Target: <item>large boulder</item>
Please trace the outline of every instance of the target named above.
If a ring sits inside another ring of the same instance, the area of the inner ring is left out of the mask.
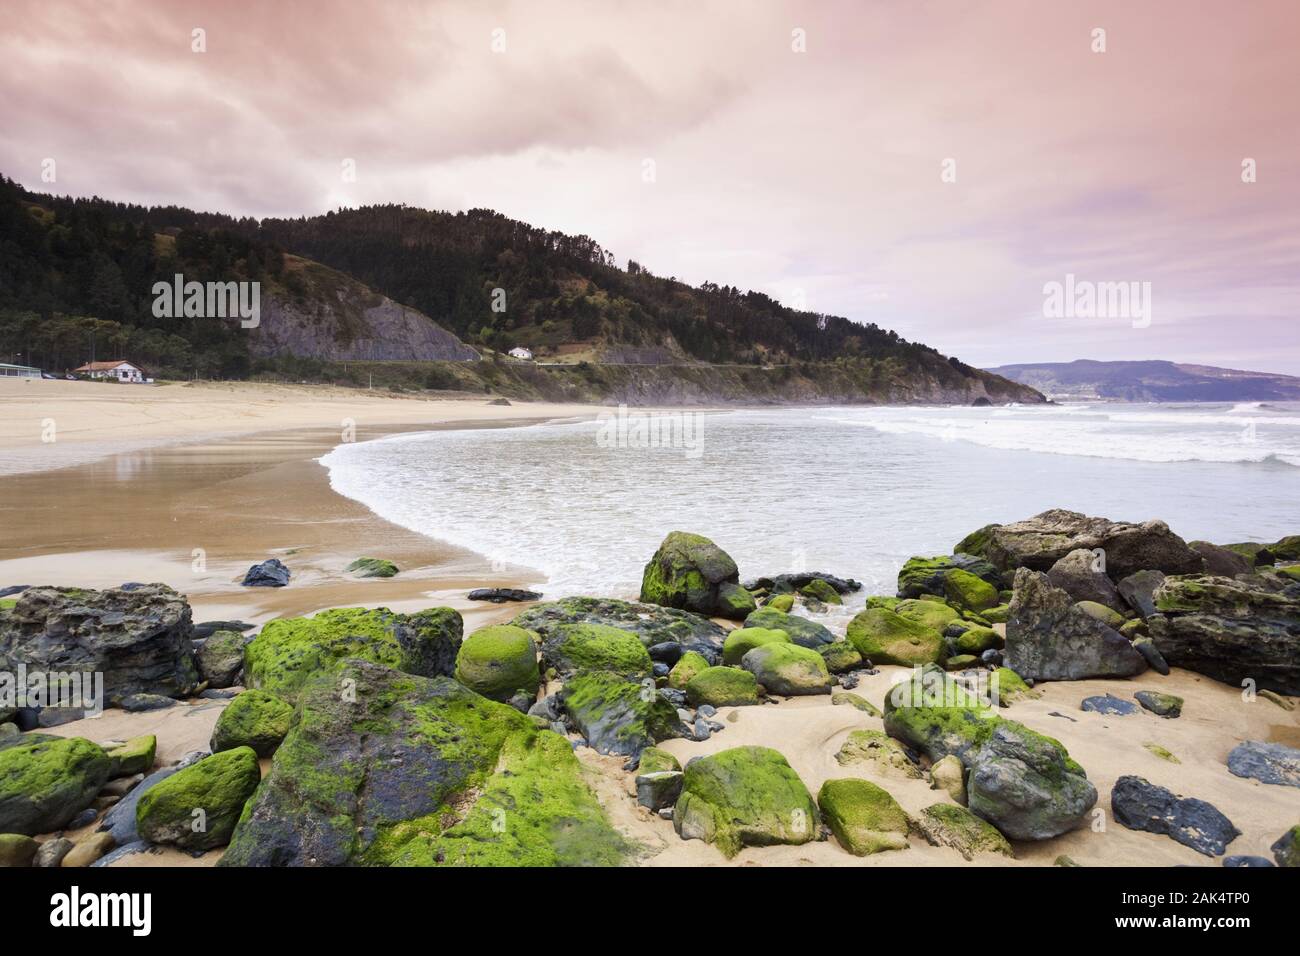
[[[1013,856],[1012,848],[1003,835],[994,827],[974,814],[964,807],[948,803],[939,803],[923,809],[915,820],[916,828],[931,845],[945,846],[955,849],[968,861],[973,860],[978,853],[995,853],[1009,857]]]
[[[584,623],[556,626],[549,631],[543,643],[542,658],[546,665],[554,668],[562,680],[583,671],[610,671],[630,680],[640,680],[652,672],[652,661],[645,647],[633,632],[605,625]]]
[[[1204,572],[1212,575],[1234,577],[1239,574],[1253,573],[1255,561],[1231,549],[1203,541],[1191,541],[1188,546],[1203,558]]]
[[[750,705],[758,703],[758,682],[754,675],[745,670],[735,667],[718,666],[707,668],[696,675],[686,684],[685,689],[688,701],[695,707],[707,704],[714,707]]]
[[[886,608],[868,608],[854,617],[847,627],[846,637],[863,657],[875,664],[893,664],[905,666],[915,666],[941,661],[946,652],[945,643],[941,632],[935,628],[908,618]]]
[[[723,651],[723,664],[737,665],[750,650],[768,643],[792,643],[786,631],[759,627],[746,627],[733,629],[727,636]]]
[[[1153,594],[1158,613],[1147,619],[1153,643],[1171,666],[1185,668],[1240,687],[1243,681],[1253,681],[1256,687],[1290,695],[1300,695],[1300,583],[1261,573],[1239,579],[1205,575],[1168,576]]]
[[[1112,790],[1112,809],[1115,819],[1127,828],[1168,835],[1176,841],[1207,856],[1221,856],[1228,846],[1240,833],[1230,820],[1208,802],[1194,798],[1182,798],[1165,788],[1152,784],[1142,777],[1128,775],[1118,778]]]
[[[907,814],[889,793],[877,785],[865,780],[849,778],[824,781],[818,796],[818,803],[823,819],[845,849],[858,857],[888,850],[906,849],[910,823]]]
[[[752,595],[738,584],[738,568],[729,555],[706,537],[674,530],[668,534],[644,570],[640,600],[647,603],[688,610],[707,615],[743,620],[756,606]]]
[[[1016,573],[1015,590],[1006,632],[1004,663],[1023,678],[1037,680],[1078,680],[1099,677],[1124,677],[1136,675],[1147,668],[1146,660],[1123,635],[1076,605],[1065,591],[1052,586],[1044,574],[1022,568]]]
[[[533,634],[521,628],[510,625],[494,625],[479,629],[463,641],[457,655],[455,673],[456,679],[473,690],[493,700],[507,701],[519,693],[535,697],[540,681],[537,659],[537,647]],[[634,641],[638,650],[645,653],[640,644]]]
[[[531,720],[508,706],[490,701],[447,677],[423,678],[364,661],[350,661],[335,673],[302,689],[299,721],[276,753],[270,770],[241,818],[221,865],[478,864],[486,865],[611,864],[621,858],[625,845],[608,824],[585,783],[565,738],[536,728]]]
[[[1185,541],[1173,533],[1163,522],[1156,520],[1139,523],[1112,521],[1062,509],[1053,509],[1025,520],[988,529],[980,545],[979,554],[1007,575],[1022,567],[1045,572],[1070,552],[1081,549],[1104,551],[1105,571],[1114,581],[1143,569],[1160,570],[1170,574],[1193,573],[1203,569],[1203,559]]]
[[[1092,601],[1117,611],[1125,611],[1127,607],[1116,586],[1109,576],[1099,570],[1099,560],[1092,550],[1076,549],[1058,560],[1047,573],[1048,580],[1052,585],[1065,591],[1076,602]]]
[[[1157,612],[1154,596],[1155,592],[1165,580],[1166,576],[1163,572],[1155,570],[1145,570],[1136,572],[1121,579],[1117,588],[1127,605],[1135,611],[1144,620]]]
[[[653,681],[647,678],[640,682],[628,680],[624,675],[608,671],[584,671],[567,680],[558,696],[573,728],[586,738],[588,745],[600,753],[636,757],[645,748],[663,740],[687,735],[687,730],[672,703],[654,688]]]
[[[202,759],[159,782],[141,796],[136,809],[137,830],[147,842],[172,844],[187,850],[204,851],[228,844],[246,804],[261,780],[257,756],[250,747],[237,747]]]
[[[294,709],[280,697],[265,691],[248,690],[236,697],[219,715],[211,739],[211,748],[214,753],[244,747],[250,748],[260,757],[270,757],[293,726]]]
[[[1239,777],[1255,779],[1267,784],[1300,787],[1300,749],[1274,742],[1246,741],[1234,748],[1228,756],[1227,765],[1230,772]]]
[[[917,598],[925,594],[948,598],[947,579],[951,572],[958,570],[974,575],[996,589],[1000,584],[1000,575],[998,570],[981,557],[964,553],[928,557],[917,556],[908,559],[899,571],[897,595],[901,598]]]
[[[740,666],[750,673],[769,693],[781,696],[795,696],[829,694],[835,682],[831,677],[823,657],[816,651],[792,643],[775,642],[756,647],[745,654]]]
[[[12,609],[0,616],[0,671],[16,671],[21,663],[30,671],[102,673],[105,702],[116,705],[124,698],[139,693],[181,697],[191,692],[201,681],[192,650],[192,612],[183,595],[160,583],[98,591],[74,588],[33,587],[21,593]]]
[[[267,623],[245,650],[245,679],[250,687],[264,689],[294,701],[303,686],[323,672],[336,670],[347,659],[362,659],[424,677],[452,675],[463,634],[463,622],[459,613],[449,608],[436,608],[408,615],[395,613],[387,609],[343,608],[323,611],[311,617],[279,619]]]
[[[744,846],[763,846],[779,844],[803,844],[816,839],[820,822],[817,807],[804,784],[779,752],[765,747],[745,746],[726,750],[690,761],[685,768],[682,792],[674,808],[674,828],[683,839],[700,839],[715,845],[727,858],[734,857]]]
[[[253,639],[253,635],[245,635],[233,630],[217,630],[202,642],[195,655],[200,675],[210,688],[217,689],[229,688],[237,683],[243,667],[244,649]]]
[[[555,627],[578,623],[602,624],[634,633],[647,648],[667,643],[677,643],[684,653],[693,651],[705,657],[711,665],[720,663],[726,630],[706,617],[679,609],[606,598],[573,597],[537,605],[523,612],[510,622],[514,625],[538,633],[544,640]]]
[[[33,742],[22,742],[0,749],[0,833],[13,833],[31,836],[61,829],[90,805],[111,773],[113,761],[101,747],[83,738],[60,738],[40,735]]]
[[[835,640],[833,633],[823,625],[803,617],[785,612],[773,607],[763,607],[749,614],[744,620],[744,627],[784,631],[793,643],[812,649],[816,649]]]

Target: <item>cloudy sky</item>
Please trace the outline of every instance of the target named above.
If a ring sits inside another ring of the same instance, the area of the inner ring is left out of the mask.
[[[261,215],[315,214],[340,205],[392,202],[449,210],[486,206],[534,224],[592,236],[623,261],[632,257],[657,274],[761,290],[791,304],[880,324],[978,365],[1080,358],[1164,358],[1300,374],[1300,4],[1293,0],[978,0],[854,0],[850,2],[490,2],[356,3],[7,0],[0,39],[0,171],[35,190]],[[1150,282],[1150,316],[1045,317],[1045,283]],[[55,159],[55,183],[41,181],[44,160]]]

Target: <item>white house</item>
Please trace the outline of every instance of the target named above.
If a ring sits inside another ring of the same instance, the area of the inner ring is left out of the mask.
[[[145,381],[144,371],[139,367],[125,360],[113,360],[109,361],[87,363],[73,370],[77,373],[87,375],[92,378],[99,379],[111,378],[120,382],[133,383],[141,383]]]
[[[523,347],[515,347],[508,352],[509,356],[522,360],[533,360],[533,354],[531,350]]]

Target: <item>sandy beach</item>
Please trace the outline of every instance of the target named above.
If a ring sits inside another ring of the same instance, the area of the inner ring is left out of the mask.
[[[39,381],[0,383],[0,520],[7,531],[0,545],[0,584],[111,586],[130,580],[165,582],[189,596],[195,620],[240,619],[253,623],[340,606],[386,607],[403,611],[449,605],[464,614],[466,632],[515,616],[521,606],[469,602],[465,591],[482,586],[545,586],[535,570],[492,566],[479,556],[395,526],[331,491],[325,469],[314,460],[340,442],[345,420],[355,421],[357,441],[411,429],[498,427],[594,415],[591,406],[524,404],[503,407],[475,397],[436,401],[314,388],[208,384],[150,388]],[[1223,768],[1228,751],[1245,739],[1300,745],[1300,714],[1263,699],[1245,701],[1239,689],[1177,669],[1169,678],[1150,673],[1128,681],[1081,681],[1043,684],[1040,698],[1016,702],[1005,714],[1061,741],[1085,768],[1101,795],[1091,824],[1044,843],[1016,844],[1016,857],[984,856],[978,864],[1044,866],[1066,853],[1081,865],[1220,865],[1167,837],[1127,829],[1110,819],[1108,793],[1116,778],[1129,773],[1214,803],[1243,831],[1230,852],[1266,856],[1284,821],[1296,816],[1295,790],[1231,776]],[[824,780],[855,775],[886,786],[910,814],[948,797],[921,780],[883,776],[872,766],[838,764],[834,756],[852,729],[881,729],[881,720],[820,696],[720,711],[726,729],[704,742],[672,740],[661,745],[681,760],[740,745],[757,744],[779,748],[814,794]],[[914,834],[907,850],[854,858],[832,841],[744,850],[730,862],[708,843],[679,840],[671,824],[637,805],[622,757],[602,757],[586,747],[577,752],[616,827],[646,848],[639,861],[654,866],[774,865],[879,866],[962,865],[957,851],[930,846]],[[130,715],[119,711],[55,728],[54,733],[105,742],[156,733],[160,766],[205,745],[224,702],[195,700],[158,712]],[[1083,697],[1110,692],[1127,697],[1146,687],[1186,698],[1182,718],[1167,721],[1145,712],[1121,718],[1080,711]],[[238,583],[250,564],[278,556],[294,571],[291,587],[247,590]],[[360,554],[387,557],[403,569],[394,579],[353,580],[342,570]],[[167,851],[130,857],[125,865],[212,865],[221,850],[194,857]],[[884,666],[856,689],[878,707],[905,669]],[[57,441],[41,443],[40,422],[55,421]],[[1168,749],[1181,763],[1164,761],[1145,748],[1149,742]]]

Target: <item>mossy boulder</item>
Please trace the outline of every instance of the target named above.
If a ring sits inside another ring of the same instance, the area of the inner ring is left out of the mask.
[[[788,614],[792,610],[794,603],[794,595],[789,593],[775,595],[765,603],[764,607],[771,608]]]
[[[759,628],[785,631],[792,643],[814,649],[834,641],[835,637],[829,629],[822,625],[801,616],[782,612],[770,606],[757,609],[744,620],[744,628]]]
[[[639,774],[676,771],[681,771],[681,766],[677,758],[667,751],[657,747],[647,747],[641,754],[640,761],[637,768]]]
[[[976,575],[960,568],[954,568],[944,574],[944,596],[951,605],[975,611],[981,611],[995,606],[999,603],[998,588]]]
[[[738,665],[745,655],[756,647],[771,643],[790,643],[789,635],[783,630],[748,626],[732,630],[727,636],[723,649],[723,660],[725,664]]]
[[[961,654],[947,658],[943,666],[946,670],[955,672],[972,668],[978,666],[981,662],[979,658],[971,654]]]
[[[640,600],[648,603],[741,620],[756,607],[752,595],[739,586],[737,565],[724,551],[706,537],[675,530],[669,533],[644,569]]]
[[[1291,535],[1281,539],[1267,548],[1275,560],[1290,561],[1300,561],[1300,535]]]
[[[540,634],[544,642],[554,629],[566,625],[588,623],[609,626],[634,633],[646,647],[669,643],[679,644],[684,654],[692,651],[705,657],[711,665],[719,663],[726,630],[720,625],[699,614],[678,609],[608,598],[573,597],[531,606],[509,623]]]
[[[938,598],[923,597],[918,599],[909,599],[901,600],[891,609],[894,613],[908,620],[941,633],[950,624],[960,621],[961,613]]]
[[[854,645],[846,640],[820,646],[817,651],[823,658],[829,671],[836,674],[851,671],[864,665],[864,658]]]
[[[119,746],[109,749],[107,753],[112,763],[109,774],[110,778],[129,776],[139,773],[147,773],[151,771],[155,762],[157,741],[155,735],[150,734],[131,738]]]
[[[862,655],[874,664],[891,664],[914,666],[938,662],[943,658],[946,649],[941,633],[937,630],[904,617],[893,611],[882,608],[868,608],[855,616],[848,626],[846,637]]]
[[[716,707],[758,704],[758,683],[754,675],[737,667],[719,666],[709,668],[699,673],[687,684],[685,689],[688,700],[695,707],[706,704]]]
[[[843,601],[838,591],[824,580],[817,578],[800,588],[799,592],[802,596],[831,605],[841,605]]]
[[[323,672],[336,671],[344,660],[360,659],[421,676],[452,675],[463,634],[463,622],[459,613],[449,608],[436,608],[409,615],[397,614],[386,609],[343,608],[323,611],[311,617],[272,620],[244,650],[244,675],[250,687],[263,689],[295,701],[303,686]]]
[[[1270,848],[1277,866],[1288,868],[1300,868],[1300,824],[1297,824],[1284,833]]]
[[[816,651],[793,644],[777,642],[756,647],[745,654],[740,663],[769,693],[784,696],[828,694],[834,684],[822,656]]]
[[[396,576],[399,572],[399,568],[390,560],[368,557],[359,557],[346,567],[345,571],[361,578],[390,578]]]
[[[1019,700],[1040,698],[1043,693],[1041,689],[1030,687],[1018,674],[1006,667],[998,667],[990,684],[998,705],[1004,707],[1012,704]]]
[[[1004,624],[1008,622],[1010,615],[1010,603],[1001,603],[980,613],[980,616],[990,624]]]
[[[533,634],[519,627],[504,624],[484,627],[463,640],[456,659],[455,678],[467,687],[493,700],[505,702],[520,692],[531,696],[536,694],[540,680],[537,659],[537,646]],[[628,635],[638,650],[645,655],[639,641]]]
[[[211,688],[218,689],[230,687],[236,683],[244,662],[244,649],[254,638],[234,630],[217,630],[207,638],[195,653],[199,673]]]
[[[229,842],[246,804],[257,788],[261,776],[257,756],[250,747],[240,747],[206,757],[155,784],[141,796],[136,809],[136,822],[140,837],[149,842],[171,844],[188,850],[203,851],[225,845]]]
[[[506,737],[499,754],[499,769],[486,781],[480,794],[463,818],[438,834],[427,829],[414,835],[394,857],[393,866],[549,867],[603,867],[623,865],[634,849],[610,824],[601,805],[584,779],[582,768],[565,737],[545,730],[533,734],[521,733]]]
[[[1149,690],[1135,692],[1134,697],[1143,708],[1163,718],[1174,719],[1180,716],[1184,701],[1182,697]]]
[[[978,655],[989,649],[996,649],[1003,646],[1003,639],[994,629],[987,627],[975,626],[967,629],[953,641],[954,648],[960,654],[969,654]]]
[[[653,664],[646,648],[635,634],[619,628],[598,624],[582,623],[555,626],[547,635],[542,645],[542,659],[547,666],[554,667],[561,679],[586,671],[611,671],[631,680],[639,680],[651,674]]]
[[[898,597],[903,598],[916,598],[926,594],[946,597],[946,578],[950,571],[961,570],[974,575],[996,588],[1000,586],[1001,579],[999,570],[983,558],[967,553],[928,557],[912,557],[905,562],[898,575]]]
[[[668,675],[667,686],[673,689],[684,690],[692,678],[704,670],[711,666],[707,658],[695,651],[686,651],[673,667]]]
[[[0,833],[0,868],[23,868],[31,866],[42,845],[27,835],[9,833]]]
[[[646,747],[663,740],[683,735],[684,728],[674,706],[655,690],[652,681],[647,678],[640,683],[628,680],[620,674],[607,671],[586,671],[569,678],[560,692],[560,699],[573,724],[598,753],[637,756]]]
[[[843,767],[857,764],[872,765],[883,774],[910,779],[921,779],[922,773],[900,742],[880,731],[864,729],[852,731],[836,755],[836,759]]]
[[[748,746],[725,750],[691,761],[684,770],[683,791],[674,808],[674,828],[683,839],[700,839],[715,845],[727,858],[734,857],[744,846],[799,845],[815,840],[820,821],[817,807],[805,785],[779,752],[766,747]]]
[[[854,855],[863,856],[887,850],[906,849],[909,821],[906,813],[888,792],[873,783],[859,779],[826,780],[818,794],[818,803],[823,818],[843,847]]]
[[[1096,601],[1085,600],[1076,603],[1076,607],[1095,619],[1117,630],[1123,627],[1127,619],[1121,614],[1109,607]]]
[[[1012,848],[1004,836],[994,827],[965,808],[954,804],[939,803],[923,809],[915,821],[916,829],[931,845],[951,847],[956,850],[968,861],[973,860],[979,853],[995,853],[1009,857],[1013,856]]]
[[[62,738],[40,735],[38,739],[27,743],[21,736],[18,743],[0,749],[0,832],[20,834],[29,836],[61,829],[92,802],[111,773],[113,761],[101,747],[84,738]]]
[[[259,757],[267,757],[273,754],[292,727],[294,719],[294,708],[277,695],[259,690],[248,690],[233,699],[220,715],[215,725],[210,744],[212,752],[219,752],[245,747],[252,749]]]

